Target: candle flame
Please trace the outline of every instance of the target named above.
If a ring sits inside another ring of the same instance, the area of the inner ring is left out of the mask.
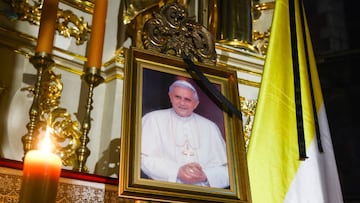
[[[39,145],[39,149],[42,151],[47,152],[51,152],[53,147],[53,144],[50,138],[50,134],[52,131],[52,129],[48,126],[46,126],[46,130],[45,135],[43,138],[43,140],[40,140]]]

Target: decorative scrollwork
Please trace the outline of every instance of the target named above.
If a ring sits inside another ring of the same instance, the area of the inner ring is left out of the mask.
[[[77,163],[76,158],[76,150],[80,144],[80,137],[81,135],[79,127],[79,122],[71,120],[71,116],[65,108],[59,107],[63,86],[61,79],[61,75],[57,75],[50,69],[44,76],[41,87],[44,87],[39,91],[41,91],[40,108],[40,121],[42,121],[42,127],[50,126],[54,130],[52,133],[52,139],[54,139],[55,149],[56,147],[56,153],[60,155],[64,166],[75,166]]]
[[[57,150],[56,153],[60,155],[62,161],[65,166],[77,166],[77,161],[76,150],[80,144],[80,139],[81,135],[78,122],[71,120],[71,116],[66,109],[62,108],[56,108],[50,112],[47,119],[50,127],[54,130],[52,136],[55,140],[54,142]]]
[[[31,4],[33,5],[29,4],[28,0],[21,0],[23,1],[15,0],[11,0],[11,6],[16,14],[19,20],[25,20],[32,24],[39,25],[40,21],[41,11],[41,4],[40,2],[32,1],[35,3]]]
[[[88,40],[88,33],[91,31],[86,22],[85,23],[83,17],[77,17],[72,11],[68,10],[59,10],[58,13],[58,18],[57,29],[61,35],[65,37],[69,37],[71,36],[75,38],[76,40],[76,44],[79,45],[83,44],[84,42]]]
[[[60,35],[62,35],[65,37],[74,37],[76,40],[76,44],[79,45],[83,44],[84,42],[88,40],[88,35],[91,30],[88,25],[86,21],[85,23],[83,17],[79,17],[75,15],[72,11],[66,10],[58,9],[57,18],[57,25],[56,27]],[[32,1],[35,3],[31,4],[26,0],[11,0],[10,4],[15,13],[16,13],[17,19],[27,21],[32,24],[36,25],[40,24],[41,11],[42,7],[42,1]]]
[[[161,8],[160,13],[154,13],[152,18],[146,21],[143,28],[142,38],[143,44],[145,49],[151,49],[159,52],[173,55],[181,57],[186,56],[201,62],[215,63],[216,59],[215,42],[210,32],[204,27],[188,17],[186,9],[177,3],[169,3],[171,4],[166,4]]]
[[[39,101],[39,119],[36,125],[36,129],[37,135],[41,135],[40,131],[45,131],[46,126],[50,126],[54,130],[51,134],[51,138],[55,146],[55,153],[59,154],[62,160],[63,165],[67,166],[71,166],[75,167],[77,163],[76,151],[80,144],[80,140],[81,134],[78,122],[71,120],[71,116],[66,109],[59,107],[61,95],[63,87],[61,79],[61,75],[57,75],[50,69],[43,73],[43,78],[41,82],[41,85]],[[22,89],[33,93],[35,91],[33,87],[27,87]],[[42,138],[38,136],[34,138],[34,142],[36,146],[38,142]]]
[[[270,36],[270,27],[269,30],[265,32],[261,33],[262,32],[256,32],[258,31],[253,32],[254,40],[253,46],[254,46],[258,53],[263,54],[261,55],[266,55],[269,42]]]
[[[250,140],[253,123],[257,102],[257,100],[248,100],[245,98],[240,96],[241,113],[242,111],[244,119],[243,117],[245,123],[244,128],[244,130],[245,146],[247,150],[248,146]]]

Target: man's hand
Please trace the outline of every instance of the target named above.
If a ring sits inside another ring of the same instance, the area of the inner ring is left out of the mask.
[[[201,167],[198,163],[193,162],[191,163],[181,166],[178,172],[178,178],[184,183],[191,184],[195,184],[201,182],[206,182],[207,180],[207,178]]]

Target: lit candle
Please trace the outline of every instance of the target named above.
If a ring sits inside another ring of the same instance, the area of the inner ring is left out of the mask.
[[[52,153],[51,152],[51,143],[49,135],[49,129],[47,128],[44,141],[42,142],[42,146],[40,150],[32,150],[27,152],[24,159],[23,176],[21,188],[20,195],[19,203],[55,203],[56,199],[58,183],[61,171],[61,165],[62,165],[60,157]]]
[[[107,0],[96,0],[95,2],[94,13],[92,20],[92,26],[91,30],[92,30],[90,38],[89,46],[87,52],[87,67],[92,67],[101,68],[103,49],[104,38],[105,30],[106,19],[107,7]]]
[[[58,0],[44,0],[43,3],[41,12],[40,25],[38,36],[38,39],[36,48],[36,52],[45,52],[49,54],[53,53],[52,52],[54,37],[56,25],[57,16],[58,4]]]

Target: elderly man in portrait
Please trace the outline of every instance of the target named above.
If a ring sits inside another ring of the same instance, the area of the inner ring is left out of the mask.
[[[149,178],[155,180],[172,182],[220,188],[227,188],[229,185],[227,158],[225,142],[221,133],[217,125],[208,119],[194,112],[200,101],[196,90],[193,85],[185,80],[176,80],[169,88],[168,96],[169,96],[172,108],[153,111],[144,115],[142,119],[141,152],[141,171]]]

